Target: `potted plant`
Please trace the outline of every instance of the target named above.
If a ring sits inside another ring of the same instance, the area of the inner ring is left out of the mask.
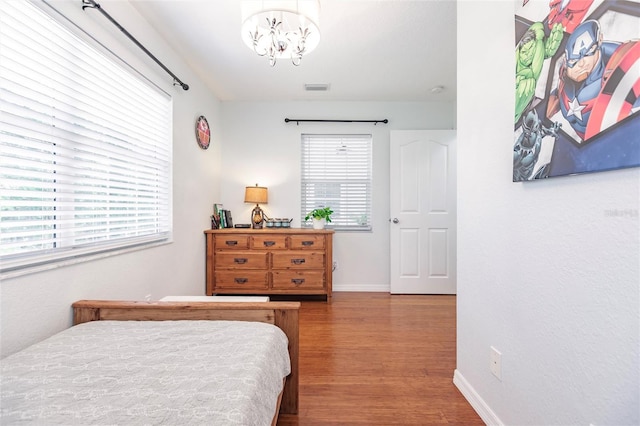
[[[305,217],[305,221],[311,218],[313,219],[313,229],[323,229],[326,223],[331,222],[331,215],[334,211],[329,207],[324,207],[322,208],[317,208],[309,212]]]

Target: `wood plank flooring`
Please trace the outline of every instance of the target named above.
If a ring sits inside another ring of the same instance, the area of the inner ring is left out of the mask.
[[[454,385],[452,381],[456,362],[456,325],[455,296],[390,295],[386,293],[355,293],[337,292],[330,303],[319,301],[303,301],[300,313],[300,404],[299,415],[280,415],[278,426],[299,425],[339,425],[350,424],[373,425],[484,425],[482,421]]]

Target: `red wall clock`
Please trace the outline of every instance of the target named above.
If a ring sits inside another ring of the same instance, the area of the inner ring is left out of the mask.
[[[196,122],[196,139],[199,146],[203,149],[207,149],[210,144],[210,128],[207,119],[203,116],[199,116]]]

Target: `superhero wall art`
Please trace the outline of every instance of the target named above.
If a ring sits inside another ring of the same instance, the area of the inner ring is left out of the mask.
[[[515,138],[513,148],[513,182],[526,181],[551,177],[640,166],[640,0],[517,0],[515,15],[515,54],[516,58],[515,81],[516,96],[514,120]]]

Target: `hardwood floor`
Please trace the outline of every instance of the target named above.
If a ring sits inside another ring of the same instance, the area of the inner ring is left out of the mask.
[[[453,384],[453,375],[456,364],[455,317],[455,296],[430,296],[390,295],[386,293],[349,293],[339,292],[334,294],[331,304],[321,301],[303,301],[300,313],[300,404],[299,415],[281,415],[278,421],[278,426],[297,425],[337,425],[350,424],[383,425],[429,425],[433,424],[484,425],[482,421]]]

